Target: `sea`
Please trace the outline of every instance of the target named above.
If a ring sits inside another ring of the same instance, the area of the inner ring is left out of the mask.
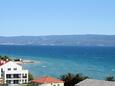
[[[26,60],[30,60],[35,61],[38,63],[24,64],[22,65],[24,68],[29,70],[29,72],[33,74],[35,78],[36,77],[47,76],[51,76],[59,78],[60,76],[64,74],[71,73],[75,74],[80,73],[91,78],[96,79],[105,79],[105,77],[110,76],[115,76],[115,47],[94,46],[56,46],[41,46],[23,45],[0,45],[0,55],[6,55],[11,57],[12,58],[20,58]]]

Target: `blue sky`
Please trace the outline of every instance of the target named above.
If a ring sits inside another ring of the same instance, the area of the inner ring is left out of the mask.
[[[110,34],[114,35],[115,33],[115,0],[0,0],[0,36],[15,36],[30,35],[34,36],[43,35],[54,35],[79,34]]]

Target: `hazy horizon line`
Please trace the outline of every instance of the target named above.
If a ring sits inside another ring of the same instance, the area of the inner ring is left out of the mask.
[[[115,34],[56,34],[50,35],[51,34],[47,35],[10,35],[12,36],[8,35],[10,36],[6,35],[2,36],[2,34],[0,37],[27,37],[32,36],[30,37],[34,36],[32,37],[43,36],[67,36],[71,35],[69,36],[76,35],[82,35],[80,36],[85,35],[98,35],[102,36],[100,35],[110,36],[114,36]]]

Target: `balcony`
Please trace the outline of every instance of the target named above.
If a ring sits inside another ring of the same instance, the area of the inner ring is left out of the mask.
[[[15,78],[21,78],[21,74],[6,74],[6,78],[10,78],[8,79]]]

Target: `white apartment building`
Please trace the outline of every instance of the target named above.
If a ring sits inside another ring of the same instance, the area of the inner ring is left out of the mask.
[[[16,64],[16,63],[11,61],[7,62],[3,62],[5,61],[1,62],[0,63],[0,78],[3,79],[4,84],[10,84],[8,85],[13,84],[11,85],[15,84],[13,85],[19,84],[28,83],[28,70],[24,70],[21,65]]]

